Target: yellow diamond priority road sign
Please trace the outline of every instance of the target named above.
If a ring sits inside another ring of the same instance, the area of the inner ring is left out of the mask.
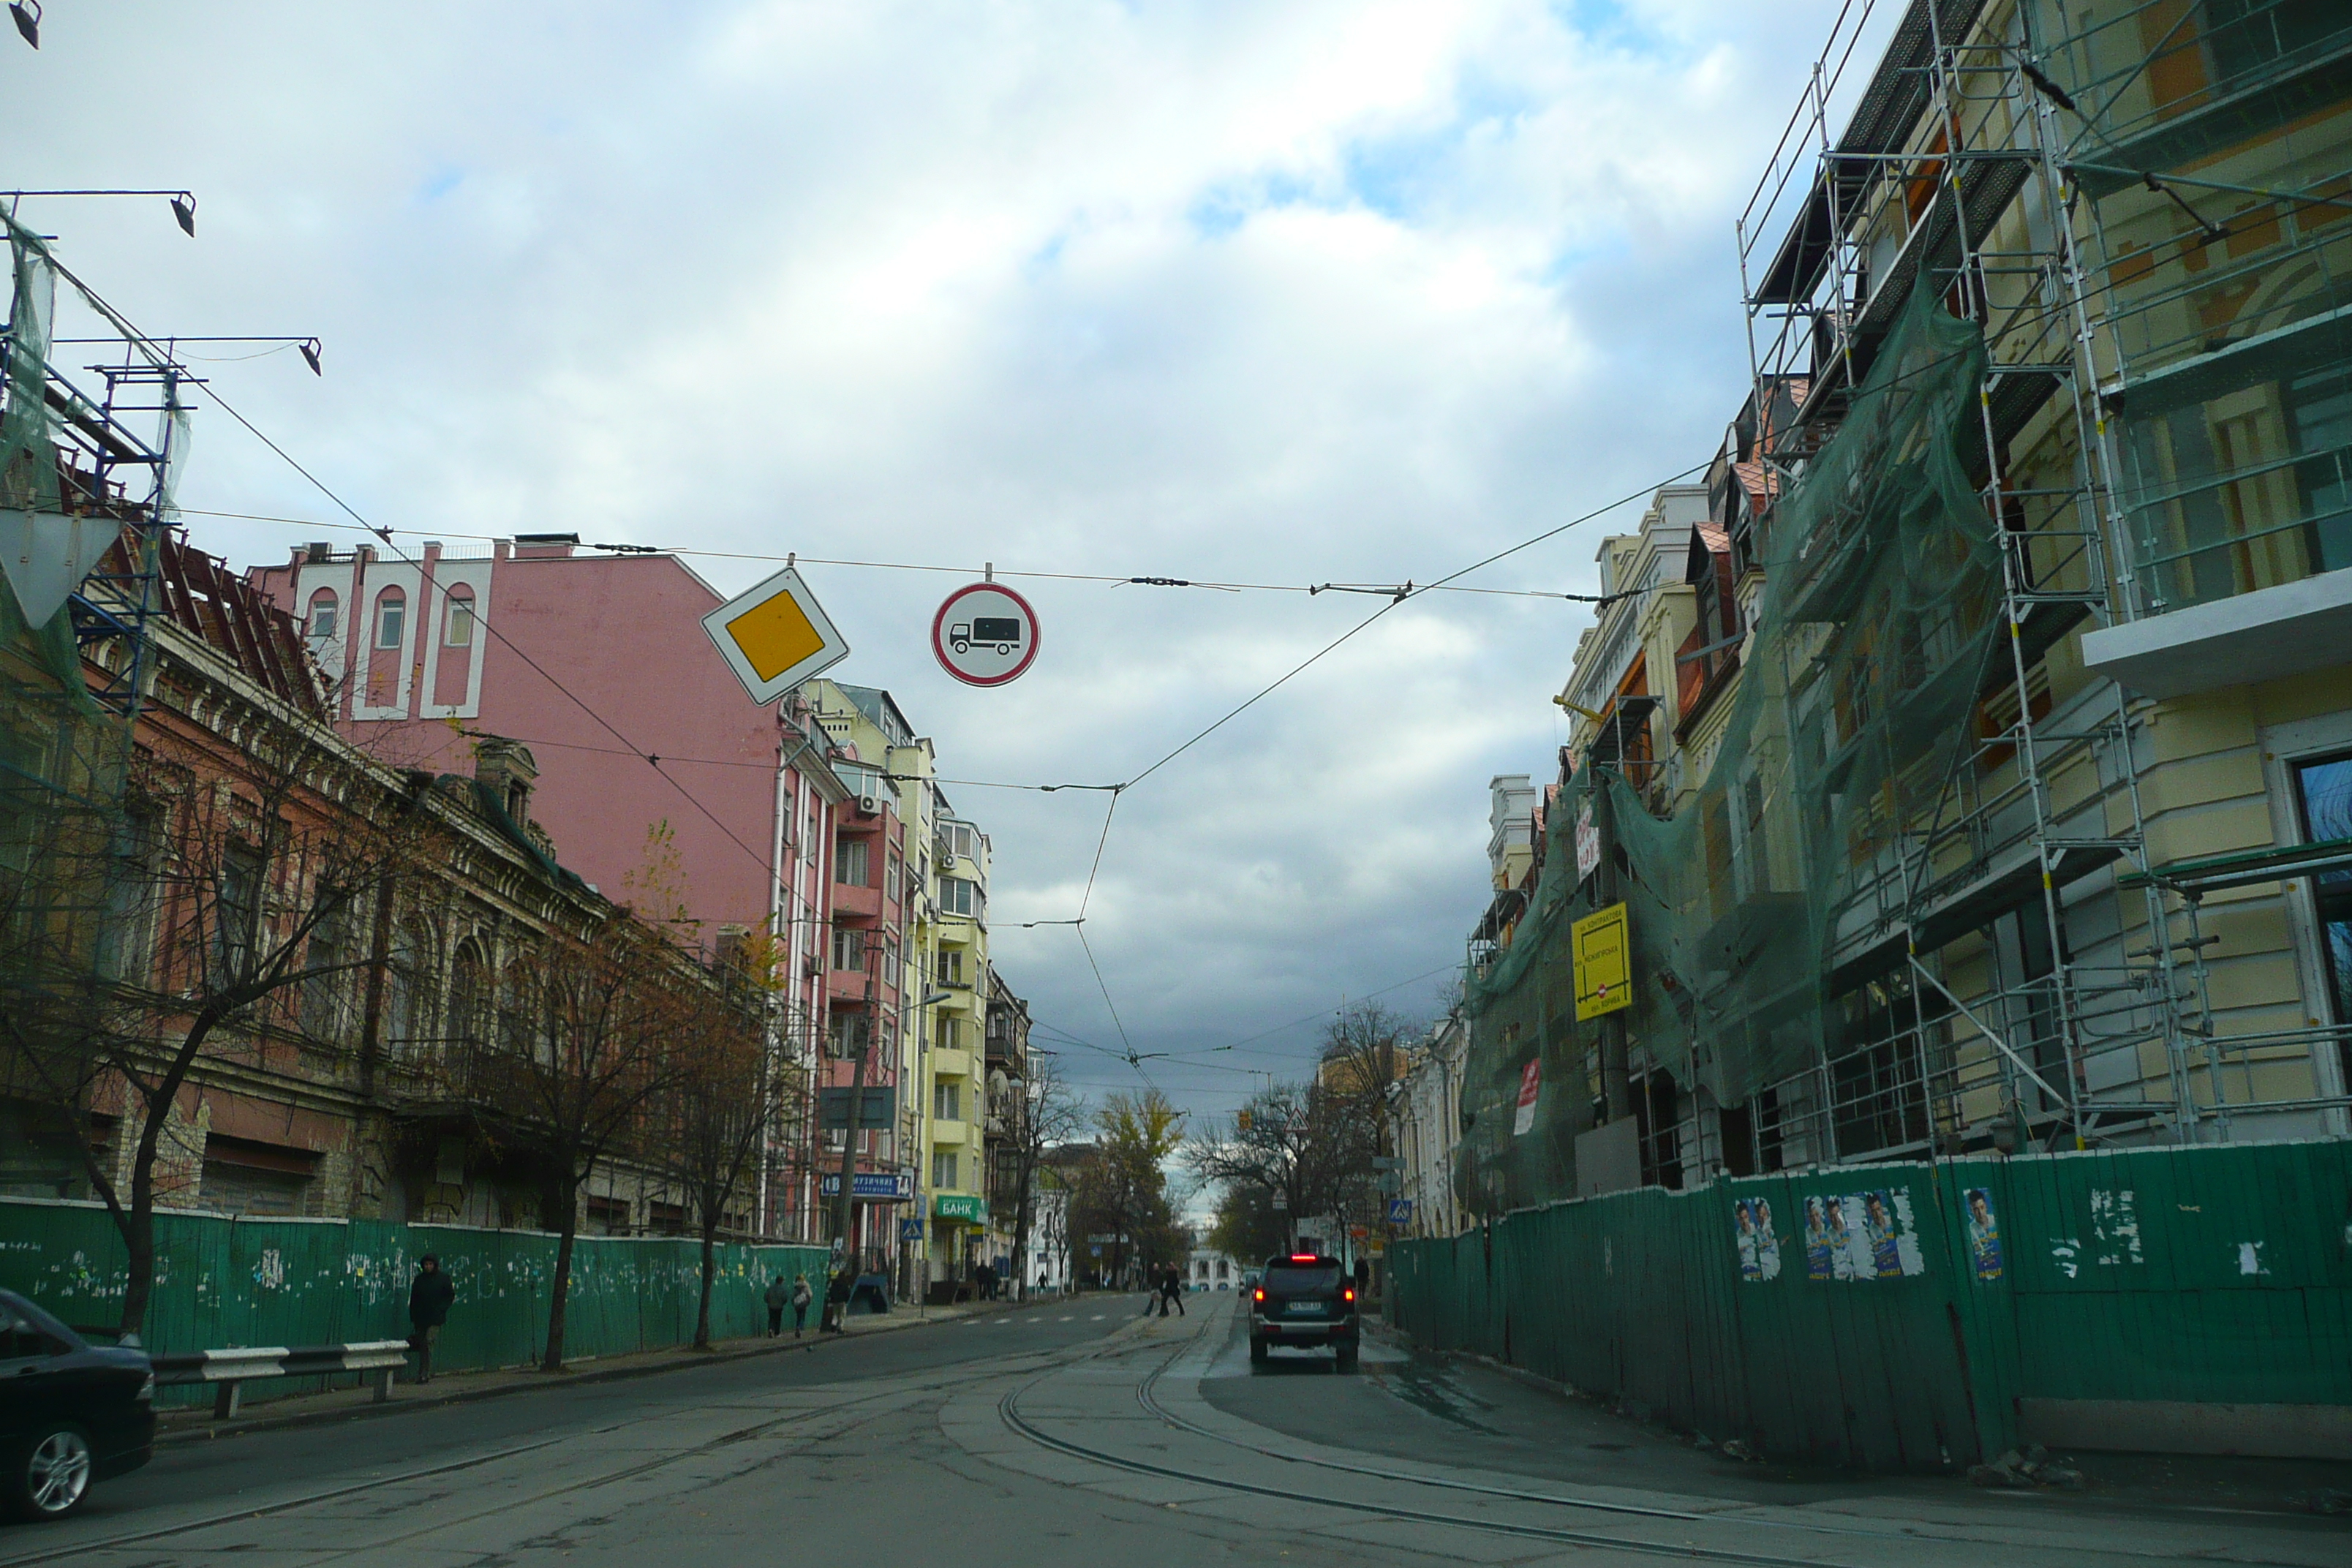
[[[795,569],[788,567],[754,588],[704,616],[701,624],[755,702],[765,704],[845,658],[850,650]]]

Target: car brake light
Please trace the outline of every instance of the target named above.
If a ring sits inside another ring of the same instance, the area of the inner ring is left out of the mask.
[[[1352,1288],[1343,1289],[1343,1300],[1347,1302],[1353,1302],[1355,1299],[1355,1293]]]
[[[1256,1289],[1254,1292],[1254,1300],[1263,1302],[1265,1299],[1265,1291],[1262,1289]]]
[[[1289,1260],[1293,1262],[1311,1263],[1317,1261],[1317,1255],[1309,1254],[1292,1254]]]

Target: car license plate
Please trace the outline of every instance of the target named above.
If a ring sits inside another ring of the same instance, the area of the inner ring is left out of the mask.
[[[1319,1303],[1291,1303],[1286,1310],[1289,1316],[1296,1317],[1324,1317],[1324,1309]]]

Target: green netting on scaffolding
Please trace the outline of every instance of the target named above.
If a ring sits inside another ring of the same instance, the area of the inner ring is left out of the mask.
[[[121,527],[102,501],[95,510],[73,482],[72,447],[64,442],[47,366],[58,272],[42,241],[9,219],[12,286],[0,377],[0,570],[7,584],[0,592],[0,1098],[37,1067],[26,1053],[72,1047],[75,1032],[93,1028],[110,964],[121,942],[128,867],[143,848],[126,840],[134,826],[123,808],[131,742],[129,721],[93,701],[70,609],[59,601],[73,584],[59,577],[59,537],[79,528],[103,550]],[[0,1175],[13,1172],[9,1149],[0,1148]]]
[[[1572,835],[1593,790],[1608,790],[1621,897],[1627,905],[1634,1000],[1623,1014],[1632,1052],[1727,1107],[1873,1038],[1904,989],[1898,922],[1910,890],[1898,832],[1934,819],[1954,766],[1974,740],[1976,707],[1996,655],[2004,658],[2000,549],[1963,456],[1985,449],[1978,397],[1987,358],[1980,331],[1920,289],[1872,367],[1843,424],[1775,508],[1763,544],[1766,580],[1728,714],[1711,753],[1696,733],[1705,778],[1674,795],[1640,768],[1583,767],[1549,807],[1539,879],[1506,948],[1465,989],[1471,1026],[1456,1177],[1465,1203],[1488,1214],[1575,1194],[1576,1138],[1592,1127],[1601,1093],[1600,1021],[1576,1022],[1570,927],[1593,908],[1599,877],[1580,880]],[[1532,1115],[1519,1106],[1528,1063],[1540,1063]]]
[[[2113,7],[2038,0],[2033,45],[2075,110],[2055,122],[2087,232],[2084,247],[2103,395],[2116,420],[2116,478],[2140,614],[2162,613],[2352,567],[2352,205],[2351,6],[2339,0],[2158,0]]]

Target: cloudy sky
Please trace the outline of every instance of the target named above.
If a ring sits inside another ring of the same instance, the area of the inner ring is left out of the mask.
[[[289,352],[205,363],[221,392],[361,512],[419,540],[543,531],[719,552],[689,559],[727,592],[773,569],[725,552],[1283,584],[1426,582],[1706,458],[1741,397],[1747,365],[1732,227],[1830,26],[1831,0],[1498,0],[700,4],[49,5],[38,54],[0,31],[0,81],[14,111],[0,184],[191,187],[202,205],[194,243],[157,201],[26,204],[67,262],[152,334],[317,333],[329,374],[314,380]],[[1181,1102],[1213,1112],[1311,1057],[1318,1010],[1371,994],[1426,1016],[1486,899],[1486,780],[1552,768],[1557,690],[1587,612],[1559,601],[1454,593],[1411,601],[1122,798],[1087,913],[1116,1023],[1068,927],[1016,928],[1076,913],[1102,825],[1103,795],[957,788],[956,804],[993,837],[995,956],[1082,1083],[1132,1087],[1134,1069],[1081,1042],[1178,1054],[1145,1066]],[[956,778],[1013,782],[1126,780],[1369,613],[1377,599],[1022,580],[1046,633],[1038,665],[1003,691],[963,689],[931,665],[927,626],[955,574],[814,566],[806,572],[856,650],[843,677],[891,689]],[[330,521],[331,503],[223,415],[203,412],[181,500],[194,511]],[[1482,587],[1591,591],[1597,539],[1633,507],[1468,578]],[[195,542],[240,563],[274,559],[322,528],[192,515]]]

